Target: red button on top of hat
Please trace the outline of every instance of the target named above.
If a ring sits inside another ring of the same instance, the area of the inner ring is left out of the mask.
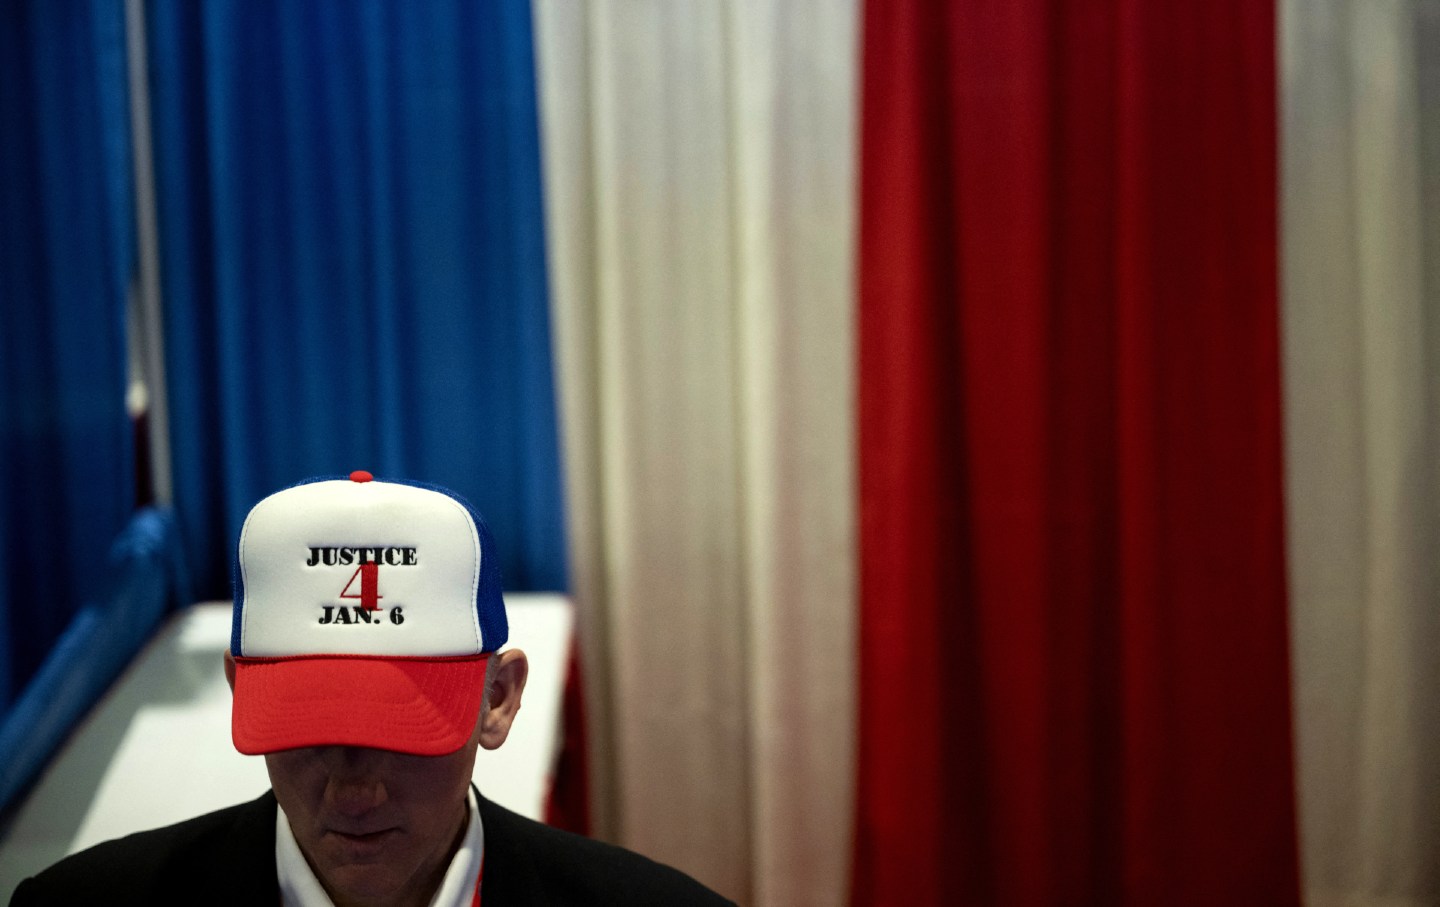
[[[351,473],[349,477],[351,481],[359,483],[369,482],[373,480],[373,476],[370,472],[362,470],[356,470]]]

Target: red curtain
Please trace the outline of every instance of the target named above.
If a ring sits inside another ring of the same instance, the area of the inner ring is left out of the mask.
[[[1265,2],[1145,3],[1140,0],[871,0],[864,16],[860,271],[861,730],[854,901],[858,904],[1284,905],[1298,903],[1282,512],[1276,249],[1274,6]]]

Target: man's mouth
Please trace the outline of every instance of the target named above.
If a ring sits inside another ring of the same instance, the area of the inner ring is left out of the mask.
[[[361,850],[376,849],[383,846],[393,835],[398,834],[398,829],[392,827],[369,831],[363,831],[349,832],[331,828],[330,834],[336,839],[349,847]]]

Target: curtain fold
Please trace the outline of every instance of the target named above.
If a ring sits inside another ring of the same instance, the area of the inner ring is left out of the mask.
[[[1231,1],[1197,7],[1080,3],[870,3],[864,23],[860,269],[860,733],[855,903],[1287,904],[1298,903],[1282,509],[1276,261],[1274,30],[1270,5]]]
[[[82,3],[9,2],[0,23],[0,312],[0,612],[0,715],[23,689],[77,613],[103,591],[107,551],[136,503],[131,427],[126,414],[125,306],[132,265],[132,208],[123,2]]]
[[[480,9],[460,1],[405,7],[389,3],[157,2],[150,5],[149,36],[171,431],[177,509],[203,595],[226,595],[229,551],[245,513],[258,497],[305,477],[367,468],[379,475],[419,478],[453,487],[485,514],[500,543],[503,576],[510,589],[564,589],[566,581],[559,457],[550,352],[530,5],[509,0]]]
[[[1432,2],[1282,3],[1283,186],[1287,467],[1296,680],[1298,766],[1307,901],[1314,906],[1440,904],[1440,714],[1440,664],[1433,655],[1440,632],[1440,574],[1434,558],[1440,535],[1437,427],[1440,269],[1440,117],[1440,3]]]
[[[205,596],[226,595],[229,545],[253,499],[302,476],[361,468],[440,481],[469,495],[500,536],[511,588],[573,588],[581,613],[600,833],[682,867],[747,904],[836,904],[849,895],[852,778],[861,752],[853,899],[858,903],[1294,903],[1296,894],[1285,639],[1294,655],[1294,754],[1307,904],[1440,904],[1440,693],[1436,452],[1440,175],[1440,0],[1282,2],[1278,46],[1269,3],[1153,8],[1132,1],[868,4],[861,75],[854,0],[539,3],[429,4],[153,1],[147,4],[178,517]],[[14,701],[60,637],[93,639],[105,556],[135,501],[134,456],[123,401],[132,222],[123,4],[10,3],[0,29],[0,474],[0,714]],[[1275,279],[1275,114],[1282,114],[1285,512],[1281,513]],[[563,507],[549,332],[554,328],[568,449]],[[864,196],[858,317],[852,283],[855,185]],[[864,133],[855,134],[856,78],[863,79]],[[543,193],[536,102],[546,125]]]
[[[854,6],[849,2],[569,3],[536,3],[556,332],[565,415],[574,594],[581,610],[599,833],[694,874],[723,893],[751,904],[835,904],[845,899],[853,736],[854,608],[851,246],[853,159]]]

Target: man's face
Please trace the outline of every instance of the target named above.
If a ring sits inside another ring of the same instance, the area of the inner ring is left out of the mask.
[[[438,757],[413,756],[381,750],[350,747],[319,747],[276,752],[265,757],[274,793],[288,820],[299,845],[320,880],[336,901],[426,903],[447,868],[452,846],[462,832],[466,814],[465,800],[475,761],[479,730],[458,752]]]

